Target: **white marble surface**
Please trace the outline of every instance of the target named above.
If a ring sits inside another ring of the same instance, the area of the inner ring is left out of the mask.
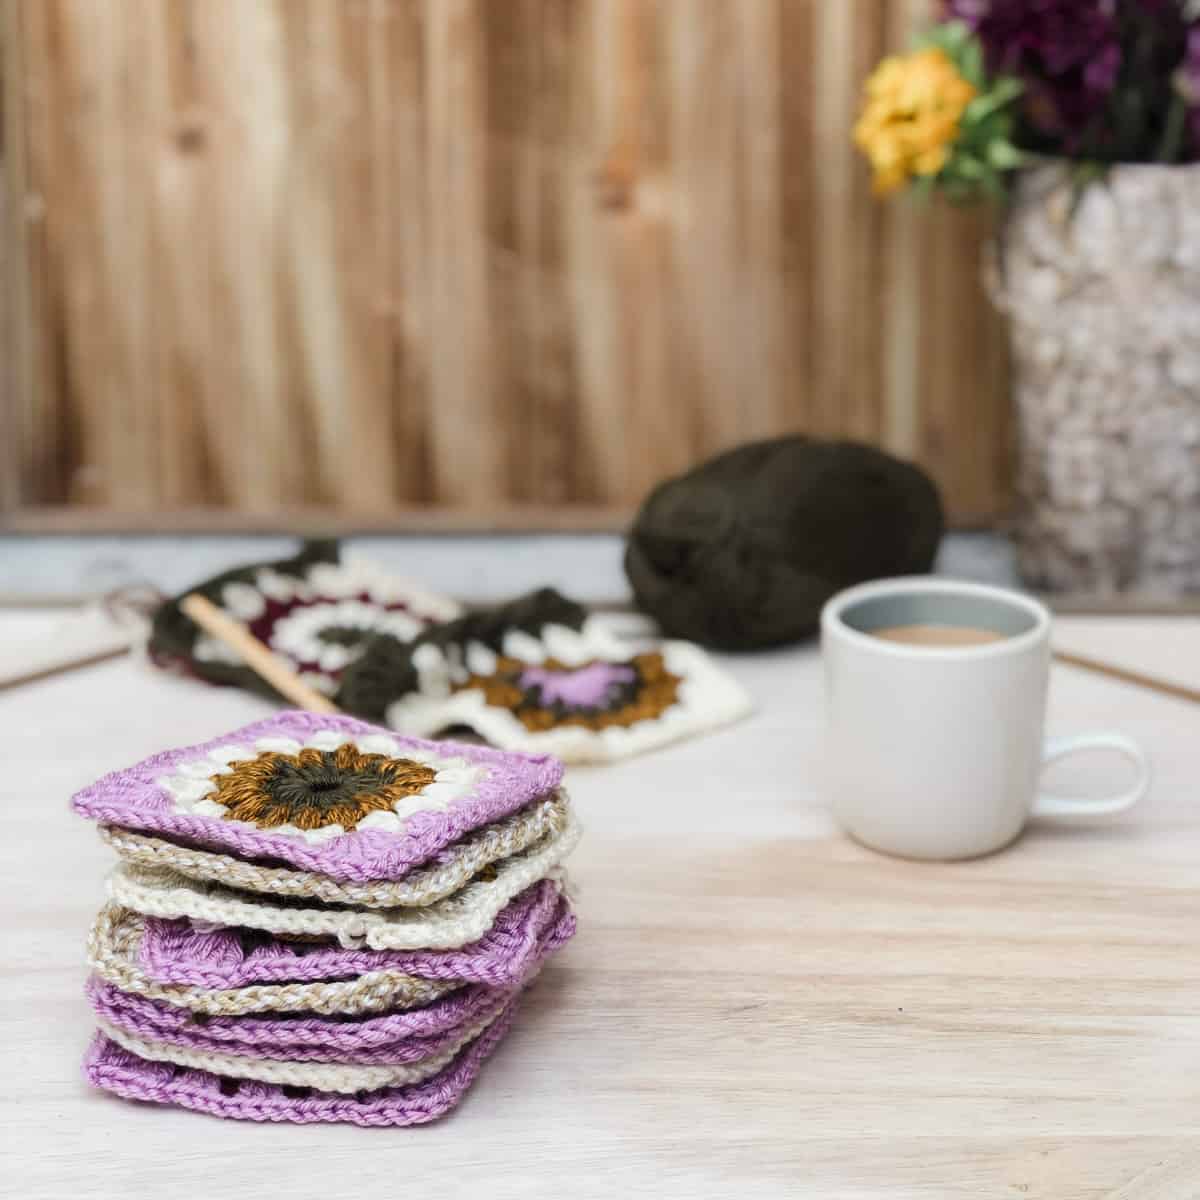
[[[568,780],[588,832],[571,866],[579,888],[580,935],[540,980],[512,1032],[457,1113],[432,1127],[403,1131],[242,1124],[118,1101],[85,1087],[78,1065],[93,1022],[82,997],[84,940],[112,855],[66,805],[73,789],[158,749],[209,738],[271,710],[265,700],[162,675],[128,658],[0,694],[5,929],[0,1016],[2,1194],[27,1200],[117,1200],[124,1197],[475,1197],[818,1198],[822,1200],[1187,1200],[1200,1194],[1200,805],[1197,801],[1200,709],[1073,670],[1055,670],[1049,721],[1053,733],[1116,725],[1145,743],[1158,773],[1147,803],[1110,824],[1068,829],[1041,823],[1006,853],[972,863],[940,867],[887,860],[846,842],[832,825],[821,786],[822,685],[817,652],[811,647],[729,660],[759,709],[738,727],[612,767],[571,770]],[[1058,642],[1081,652],[1129,658],[1200,686],[1200,620],[1060,620]],[[0,612],[0,648],[51,630],[55,616]],[[1103,784],[1107,766],[1077,763],[1057,789]]]

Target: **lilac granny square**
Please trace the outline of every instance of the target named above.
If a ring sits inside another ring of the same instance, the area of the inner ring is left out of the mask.
[[[418,1063],[448,1051],[475,1027],[494,1019],[512,998],[514,992],[477,985],[460,989],[424,1007],[345,1021],[308,1017],[216,1017],[197,1021],[194,1014],[183,1008],[123,992],[93,976],[85,991],[93,1009],[102,1022],[139,1039],[187,1049],[258,1059],[364,1065],[398,1065]]]
[[[438,1118],[456,1106],[477,1075],[482,1064],[507,1032],[517,1008],[515,998],[497,1019],[437,1074],[416,1084],[345,1095],[222,1077],[208,1072],[145,1060],[124,1050],[100,1033],[95,1037],[84,1060],[84,1075],[93,1085],[129,1099],[175,1105],[235,1119],[304,1123],[345,1122],[363,1126],[402,1126],[424,1123]]]
[[[95,976],[86,986],[89,1001],[101,1020],[136,1037],[181,1047],[282,1060],[389,1065],[420,1061],[447,1050],[467,1029],[494,1018],[514,993],[563,942],[569,929],[556,924],[545,931],[531,954],[523,955],[524,974],[514,986],[500,988],[479,984],[467,985],[422,1007],[342,1019],[314,1016],[211,1016],[199,1018],[187,1008],[125,992]]]
[[[553,791],[561,783],[562,765],[552,757],[406,738],[349,717],[287,711],[205,743],[164,752],[107,776],[74,796],[75,811],[97,821],[218,848],[244,858],[266,858],[337,879],[357,882],[398,879],[471,831],[496,821]]]
[[[480,940],[458,949],[401,951],[345,948],[332,943],[302,943],[221,927],[195,927],[187,919],[167,920],[146,917],[139,955],[140,966],[152,979],[161,984],[225,989],[264,984],[319,981],[352,978],[374,971],[392,971],[434,980],[484,984],[494,987],[513,987],[525,978],[536,961],[566,943],[575,932],[575,918],[554,880],[543,880],[522,892],[499,913],[491,929]]]

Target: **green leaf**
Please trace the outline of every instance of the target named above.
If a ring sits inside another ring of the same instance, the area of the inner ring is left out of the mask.
[[[943,22],[938,28],[941,32],[944,39],[944,46],[948,51],[952,49],[959,51],[974,41],[974,33],[966,23],[958,21]]]
[[[963,113],[962,121],[964,126],[969,125],[980,124],[993,113],[995,106],[990,95],[978,95],[969,103]]]
[[[1008,104],[1022,95],[1025,89],[1025,85],[1020,79],[1010,76],[1003,76],[996,79],[992,85],[989,94],[1002,105]]]
[[[918,48],[936,47],[941,49],[953,60],[957,63],[964,49],[974,36],[970,28],[961,22],[945,22],[934,26],[914,37],[913,44]]]
[[[978,159],[967,153],[954,155],[951,164],[951,169],[956,173],[967,179],[977,180],[985,174],[986,170],[985,164]]]
[[[975,87],[982,90],[986,85],[986,77],[982,47],[977,40],[971,40],[962,50],[958,64],[961,74]]]
[[[1024,90],[1020,81],[1005,76],[997,81],[969,103],[964,113],[964,121],[974,123],[983,121],[999,114],[1001,110],[1013,102]]]
[[[1004,140],[993,141],[988,147],[987,160],[991,166],[1001,170],[1012,170],[1021,167],[1025,161],[1025,155],[1008,141]]]

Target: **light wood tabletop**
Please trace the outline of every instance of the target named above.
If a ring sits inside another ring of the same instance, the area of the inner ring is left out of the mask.
[[[1109,823],[1067,828],[1040,823],[1007,852],[968,864],[922,865],[886,859],[848,842],[834,830],[821,787],[822,688],[818,654],[813,647],[729,660],[758,703],[758,714],[738,727],[612,767],[572,770],[568,778],[587,831],[573,862],[581,932],[539,980],[515,1027],[458,1111],[436,1125],[401,1131],[243,1124],[121,1101],[86,1088],[78,1064],[93,1024],[83,997],[85,938],[112,854],[66,804],[73,789],[163,747],[203,740],[271,711],[263,700],[161,675],[128,658],[0,694],[5,929],[0,1193],[19,1198],[274,1197],[694,1197],[946,1200],[1194,1200],[1200,1190],[1200,708],[1067,667],[1055,667],[1048,727],[1052,733],[1116,727],[1141,741],[1155,761],[1156,782],[1142,807]],[[1071,618],[1058,622],[1059,646],[1200,684],[1200,620]],[[1055,790],[1107,787],[1114,763],[1100,758],[1055,769]],[[0,648],[43,632],[58,616],[6,613],[0,621]]]

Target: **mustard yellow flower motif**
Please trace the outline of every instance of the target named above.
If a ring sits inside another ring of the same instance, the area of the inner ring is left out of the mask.
[[[417,794],[436,780],[436,772],[426,765],[407,759],[362,752],[348,743],[332,751],[304,748],[295,754],[264,752],[254,758],[232,762],[228,773],[211,776],[217,790],[211,799],[226,806],[225,818],[269,829],[288,824],[303,830],[316,830],[336,823],[348,832],[370,813],[391,811],[395,803]]]
[[[950,58],[941,48],[927,48],[903,57],[886,57],[865,84],[865,105],[854,131],[855,141],[872,163],[875,191],[884,194],[901,188],[915,176],[935,176],[945,167],[967,106],[977,94],[976,88],[961,75]]]

